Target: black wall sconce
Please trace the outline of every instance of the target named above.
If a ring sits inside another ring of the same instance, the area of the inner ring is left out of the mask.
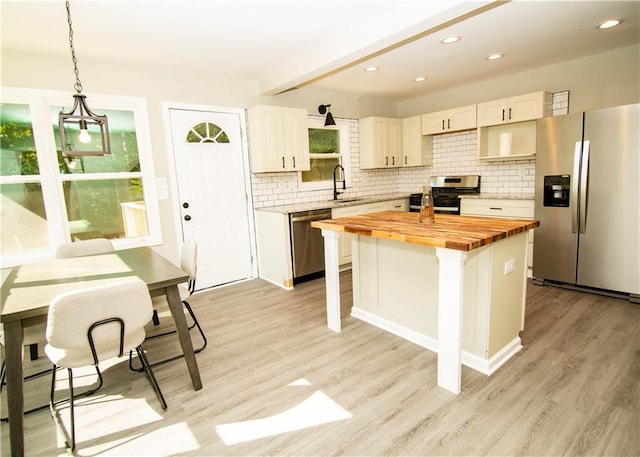
[[[329,104],[327,105],[319,105],[318,110],[318,112],[323,116],[326,112],[326,117],[324,125],[327,126],[335,126],[336,124],[332,115],[329,109],[331,105]]]

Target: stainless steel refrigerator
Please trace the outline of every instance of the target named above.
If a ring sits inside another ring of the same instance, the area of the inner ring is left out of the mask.
[[[596,292],[614,292],[628,295],[631,301],[640,303],[640,104],[636,104],[540,119],[537,124],[535,203],[535,218],[541,222],[534,231],[533,276],[538,284],[550,281],[577,287],[591,288]]]

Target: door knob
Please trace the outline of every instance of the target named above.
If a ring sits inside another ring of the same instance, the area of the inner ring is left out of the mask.
[[[185,221],[189,221],[191,220],[191,216],[189,215],[185,215],[184,218]]]

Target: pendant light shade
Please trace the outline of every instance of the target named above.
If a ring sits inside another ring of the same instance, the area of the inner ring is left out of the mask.
[[[60,112],[58,117],[59,123],[59,133],[62,156],[96,156],[111,154],[107,115],[100,115],[93,113],[86,103],[86,96],[82,94],[82,90],[73,43],[73,33],[69,1],[65,1],[69,30],[69,40],[76,81],[74,85],[76,92],[73,106],[69,112]]]
[[[86,96],[80,93],[74,95],[74,104],[70,112],[59,112],[59,133],[61,144],[61,148],[63,156],[104,155],[110,154],[110,143],[108,127],[108,121],[106,115],[98,115],[92,112],[86,104]]]
[[[324,125],[327,126],[335,126],[336,124],[334,119],[329,109],[331,105],[329,104],[327,105],[319,105],[318,110],[319,114],[327,114],[326,117]]]

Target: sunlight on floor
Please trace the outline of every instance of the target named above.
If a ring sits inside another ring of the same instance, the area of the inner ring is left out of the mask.
[[[138,457],[145,454],[140,449],[145,449],[149,450],[148,455],[181,455],[185,453],[199,449],[199,443],[192,433],[187,423],[183,422],[167,426],[158,428],[150,432],[140,433],[135,431],[135,427],[123,438],[119,438],[121,434],[116,434],[110,435],[118,437],[106,443],[102,443],[95,446],[88,446],[80,450],[86,455],[92,455],[104,453],[121,457],[130,456]],[[160,454],[158,449],[162,449]]]
[[[309,397],[297,405],[282,413],[272,416],[260,419],[224,424],[216,425],[216,431],[226,445],[236,444],[266,437],[351,418],[352,414],[318,389]],[[301,379],[290,384],[290,386],[299,386],[310,385],[307,380]]]

